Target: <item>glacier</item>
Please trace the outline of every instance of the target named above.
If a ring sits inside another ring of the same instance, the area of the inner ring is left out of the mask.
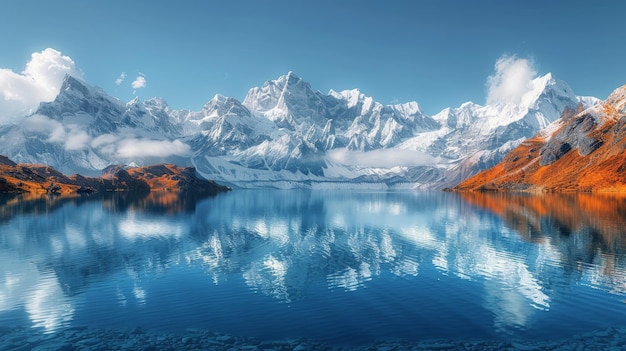
[[[123,102],[77,78],[67,75],[55,100],[41,103],[36,111],[19,122],[0,124],[0,152],[17,162],[49,164],[65,173],[96,174],[111,164],[130,164],[143,165],[168,162],[186,166],[192,165],[205,177],[230,186],[248,188],[302,188],[325,189],[349,188],[386,189],[439,189],[452,186],[464,179],[498,163],[509,151],[559,118],[566,109],[575,109],[580,105],[586,108],[599,102],[597,98],[576,96],[566,83],[549,74],[533,79],[529,90],[517,104],[480,105],[469,101],[456,108],[447,108],[432,116],[425,114],[416,101],[385,106],[357,89],[320,93],[292,71],[251,90],[242,101],[217,94],[198,111],[171,109],[163,98]]]

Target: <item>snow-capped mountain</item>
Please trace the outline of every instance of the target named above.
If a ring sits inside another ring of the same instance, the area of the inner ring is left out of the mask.
[[[457,108],[448,108],[433,116],[426,115],[416,102],[385,106],[356,89],[325,94],[315,90],[292,71],[288,74],[251,89],[243,102],[216,94],[200,111],[173,110],[160,97],[144,101],[136,99],[125,103],[78,79],[67,76],[55,101],[41,104],[36,113],[18,124],[0,126],[0,152],[18,162],[47,163],[66,173],[95,173],[109,165],[121,163],[143,165],[155,162],[172,162],[185,165],[193,164],[203,176],[226,184],[243,187],[371,187],[438,188],[452,185],[464,178],[499,162],[506,153],[558,118],[566,108],[575,109],[579,103],[586,106],[597,103],[598,99],[577,97],[568,85],[549,74],[535,79],[519,103],[484,106],[469,102]]]
[[[455,109],[447,109],[432,117],[443,126],[436,134],[438,139],[424,150],[432,155],[441,152],[441,156],[451,160],[456,160],[450,168],[445,171],[446,185],[453,185],[468,177],[496,164],[511,150],[522,142],[560,117],[566,109],[576,109],[579,104],[598,104],[598,99],[578,98],[568,84],[549,74],[533,79],[530,90],[523,95],[519,104],[504,104],[493,106],[483,106],[468,102]]]
[[[489,169],[463,181],[455,189],[460,191],[471,190],[512,190],[566,192],[576,191],[591,192],[621,192],[624,187],[624,170],[626,170],[626,156],[623,151],[626,147],[626,85],[615,90],[606,100],[586,109],[582,106],[577,110],[570,111],[531,138],[526,140],[507,155],[500,163]]]

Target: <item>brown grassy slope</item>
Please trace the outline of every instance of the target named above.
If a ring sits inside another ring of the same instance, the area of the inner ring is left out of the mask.
[[[94,177],[85,177],[77,174],[70,176],[65,175],[50,166],[34,164],[18,164],[14,166],[5,164],[0,166],[0,193],[19,193],[42,194],[50,193],[64,195],[75,194],[81,191],[97,192],[116,191],[141,191],[146,192],[150,191],[149,185],[139,179],[132,179],[125,170],[120,167],[114,174],[110,173],[98,178]]]
[[[16,164],[12,165],[5,163],[0,165],[0,193],[23,193],[44,194],[50,192],[50,182],[57,188],[54,192],[63,194],[74,193],[82,186],[74,183],[66,176],[50,167],[44,165],[24,164]]]
[[[183,193],[192,193],[196,195],[210,195],[229,190],[229,188],[218,184],[211,180],[207,180],[199,176],[194,167],[187,167],[183,168],[173,164],[161,164],[149,166],[132,168],[128,169],[129,176],[147,183],[152,191],[173,191]]]
[[[65,195],[74,194],[82,190],[88,189],[92,192],[123,191],[146,192],[164,190],[185,193],[198,196],[210,195],[230,189],[198,176],[193,168],[182,168],[175,165],[159,165],[131,168],[127,169],[121,166],[112,166],[105,169],[102,176],[97,178],[78,175],[67,176],[46,165],[24,164],[16,164],[2,156],[0,160],[0,193],[23,193],[40,194],[53,193]]]
[[[615,91],[601,106],[571,115],[564,115],[561,119],[561,127],[548,136],[538,135],[526,141],[507,155],[501,163],[462,182],[453,189],[457,191],[507,191],[512,190],[525,191],[576,192],[626,192],[626,85]]]

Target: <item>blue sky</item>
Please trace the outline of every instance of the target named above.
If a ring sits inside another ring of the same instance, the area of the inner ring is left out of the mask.
[[[52,47],[71,58],[86,81],[125,101],[137,96],[144,100],[156,96],[163,97],[174,108],[198,109],[217,93],[243,100],[248,89],[292,70],[321,92],[358,88],[382,103],[417,101],[427,113],[433,114],[448,106],[457,106],[468,100],[485,104],[487,79],[493,72],[496,61],[505,54],[530,60],[537,74],[552,73],[569,83],[578,95],[592,95],[603,99],[614,89],[626,83],[626,38],[623,19],[626,14],[626,1],[402,1],[338,0],[296,1],[195,1],[188,0],[166,1],[47,1],[9,0],[3,2],[0,26],[0,68],[18,73],[24,70],[33,53]],[[130,85],[142,74],[146,85],[135,89]],[[118,87],[115,82],[123,71],[127,75]]]

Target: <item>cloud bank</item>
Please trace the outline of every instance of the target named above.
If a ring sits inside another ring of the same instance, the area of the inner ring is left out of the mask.
[[[95,137],[88,134],[83,125],[73,124],[64,125],[60,122],[43,115],[36,114],[25,119],[24,124],[26,131],[40,133],[48,136],[46,141],[63,145],[65,151],[76,151],[92,149],[98,153],[122,160],[135,161],[142,158],[149,157],[191,156],[191,147],[180,140],[159,140],[140,137],[133,134],[106,134]]]
[[[23,123],[24,126],[27,131],[40,133],[48,135],[47,141],[50,142],[62,144],[66,151],[76,151],[88,149],[93,138],[85,131],[83,126],[75,124],[64,125],[60,122],[43,115],[36,114],[25,119]]]
[[[33,112],[42,101],[53,101],[59,91],[65,75],[69,74],[82,79],[83,75],[81,71],[77,69],[75,63],[69,56],[64,56],[60,51],[48,48],[40,52],[33,53],[23,72],[17,73],[9,69],[0,69],[0,123],[14,120],[19,117],[25,116]]]
[[[487,94],[486,103],[489,105],[514,104],[519,104],[525,93],[532,89],[532,80],[537,76],[532,60],[520,58],[514,56],[502,55],[496,62],[494,69],[494,74],[488,77],[487,82]]]
[[[417,151],[402,149],[382,149],[363,152],[350,150],[344,148],[340,149],[335,149],[328,152],[328,157],[334,161],[345,165],[354,166],[382,168],[390,168],[400,166],[408,167],[409,166],[419,166],[436,164],[437,160],[433,157],[427,154]]]
[[[184,156],[189,156],[191,153],[190,146],[178,140],[171,141],[167,140],[156,140],[141,138],[128,138],[118,141],[117,156],[123,158],[130,159],[148,157],[166,157],[175,155]]]

